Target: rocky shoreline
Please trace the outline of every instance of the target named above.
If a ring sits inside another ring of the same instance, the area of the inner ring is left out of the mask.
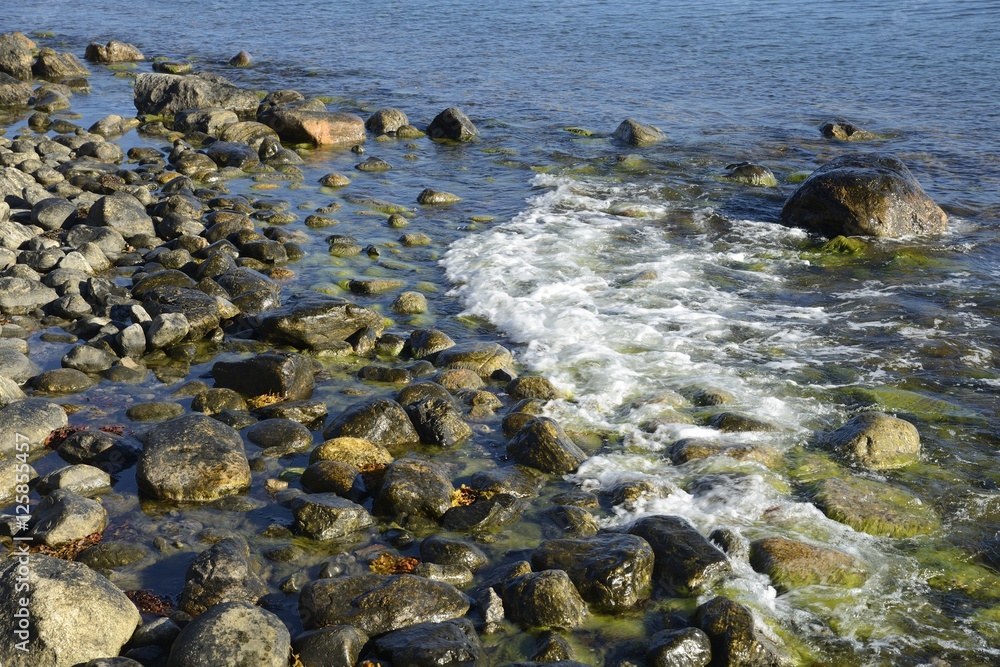
[[[430,296],[385,277],[359,277],[345,284],[353,300],[314,291],[296,281],[295,265],[319,235],[334,258],[378,257],[382,250],[360,238],[325,232],[336,206],[315,207],[301,225],[280,198],[230,193],[228,182],[256,173],[279,185],[302,179],[300,145],[345,147],[362,154],[364,140],[470,142],[480,131],[458,108],[447,108],[420,130],[398,109],[381,109],[365,120],[285,89],[260,96],[211,73],[186,73],[185,62],[157,61],[135,77],[135,118],[124,109],[84,130],[64,118],[90,72],[73,54],[40,48],[18,32],[0,36],[0,104],[15,120],[29,114],[26,131],[0,141],[0,492],[5,560],[0,561],[0,628],[16,628],[21,608],[31,619],[32,635],[20,648],[15,633],[0,635],[0,660],[14,665],[299,665],[304,666],[592,663],[670,666],[795,664],[799,658],[750,609],[720,594],[697,604],[739,559],[768,575],[779,590],[818,583],[854,588],[866,580],[865,564],[841,551],[775,537],[748,543],[726,528],[705,536],[679,516],[649,516],[610,531],[600,521],[644,496],[670,493],[642,479],[595,495],[564,479],[601,448],[600,434],[569,434],[543,411],[560,393],[545,377],[519,376],[515,356],[500,343],[456,340],[440,329],[401,325],[364,301],[378,295],[400,318],[425,313]],[[947,220],[897,159],[857,157],[819,169],[786,204],[785,221],[830,234],[937,233]],[[815,502],[826,514],[863,532],[894,537],[930,531],[937,519],[912,499],[859,479],[822,478],[817,471]],[[910,423],[884,415],[864,413],[830,435],[823,445],[855,469],[878,471],[908,466],[919,457],[919,436]],[[151,374],[170,388],[174,401],[132,402],[126,423],[86,429],[63,399],[105,384],[124,396]],[[878,171],[876,187],[895,208],[860,209],[842,230],[821,213],[859,170]],[[182,553],[189,561],[179,586],[123,591],[114,584],[116,568],[176,559]],[[725,410],[726,392],[708,389],[689,397],[656,398],[718,409],[706,422],[722,432],[765,431],[778,427]],[[683,439],[668,452],[676,464],[716,455],[766,462],[766,449]],[[354,367],[368,394],[335,411],[317,395],[339,389],[331,367]],[[137,48],[113,41],[86,49],[86,59],[103,64],[143,60]],[[628,119],[610,137],[632,148],[663,140],[662,131]],[[405,208],[353,194],[395,230],[408,225]],[[728,177],[754,187],[774,184],[756,165],[739,164]],[[149,523],[185,534],[183,541],[128,526],[139,503]],[[59,368],[42,369],[28,340],[59,347]],[[415,201],[421,207],[453,205],[457,196],[428,187]],[[330,172],[321,185],[351,198],[350,177]],[[419,248],[433,241],[423,233],[403,233],[398,248]],[[385,172],[390,164],[372,156],[355,166],[361,172]],[[150,144],[123,150],[116,141],[134,130]],[[632,628],[621,639],[600,629],[611,618]],[[31,522],[19,522],[14,505],[31,506]],[[211,364],[207,377],[192,377],[191,366]],[[21,582],[31,593],[19,607]]]

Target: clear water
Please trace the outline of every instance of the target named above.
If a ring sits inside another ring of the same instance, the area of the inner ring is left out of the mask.
[[[448,211],[418,211],[410,230],[432,234],[439,245],[365,270],[439,285],[428,323],[459,335],[504,336],[517,350],[523,367],[550,376],[570,397],[551,409],[573,431],[600,431],[609,443],[575,477],[587,489],[638,476],[669,482],[679,489],[608,520],[620,524],[644,512],[683,514],[705,532],[724,525],[751,539],[777,534],[834,546],[861,558],[873,575],[861,590],[808,589],[778,596],[745,562],[720,590],[745,602],[808,663],[847,665],[996,664],[1000,659],[1000,579],[981,558],[1000,521],[1000,473],[997,469],[1000,283],[1000,137],[995,92],[1000,82],[1000,2],[965,2],[511,2],[493,5],[290,1],[119,3],[98,1],[21,3],[4,8],[3,29],[53,31],[43,42],[80,53],[87,42],[116,38],[137,44],[149,57],[189,58],[216,72],[241,48],[255,55],[253,70],[224,70],[235,81],[261,89],[289,88],[334,98],[330,106],[363,114],[383,106],[400,106],[418,126],[448,105],[459,105],[481,126],[482,140],[463,148],[369,143],[368,150],[395,165],[386,175],[354,177],[358,192],[411,205],[418,190],[431,185],[461,195],[463,204]],[[862,257],[826,254],[821,239],[775,224],[792,175],[852,149],[896,152],[951,218],[950,231],[938,238],[877,242]],[[903,540],[874,538],[827,519],[809,501],[799,463],[814,450],[815,436],[874,404],[916,423],[925,451],[920,465],[877,479],[910,490],[938,512],[943,528],[929,536]],[[669,391],[685,394],[699,387],[721,387],[736,397],[730,409],[781,425],[779,433],[722,436],[700,424],[703,414],[646,400]],[[784,456],[771,468],[724,459],[672,466],[665,451],[676,439],[695,435],[772,447]],[[564,131],[570,125],[606,134],[628,116],[659,126],[670,138],[658,146],[631,151]],[[73,103],[88,119],[129,110],[127,81],[98,71],[92,96]],[[834,116],[844,116],[887,138],[863,145],[832,144],[818,135],[817,126]],[[782,184],[771,191],[720,181],[726,165],[744,159],[768,165]],[[303,279],[325,289],[363,269],[316,252],[306,261]],[[346,205],[338,231],[391,247],[395,235]],[[347,172],[357,159],[347,152],[324,151],[310,157],[307,183],[330,170]],[[330,197],[308,187],[279,195],[297,203]],[[494,214],[495,223],[470,225],[471,214]],[[708,475],[725,475],[728,484],[705,484]],[[645,270],[654,278],[628,282]]]

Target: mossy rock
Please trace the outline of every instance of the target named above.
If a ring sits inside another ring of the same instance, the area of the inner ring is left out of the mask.
[[[840,235],[835,237],[826,243],[821,247],[821,251],[827,253],[854,254],[863,254],[869,249],[869,244],[859,239]]]
[[[1000,575],[984,565],[972,561],[976,557],[961,549],[935,544],[913,554],[920,564],[928,585],[933,589],[948,593],[958,591],[978,600],[1000,600]]]
[[[572,126],[562,128],[567,132],[574,135],[582,137],[592,137],[594,134],[594,132],[583,128]]]
[[[940,521],[932,508],[922,503],[918,497],[906,490],[888,483],[859,478],[832,478],[818,482],[814,502],[829,518],[847,525],[858,531],[885,537],[902,538],[931,533],[940,528]]]
[[[841,390],[842,394],[857,402],[876,405],[887,412],[911,415],[927,422],[945,422],[957,420],[970,421],[982,421],[984,417],[976,412],[945,400],[931,397],[912,391],[891,387],[866,388],[862,387],[849,387]]]
[[[778,537],[771,537],[752,542],[750,549],[750,562],[754,569],[769,576],[776,589],[782,592],[808,585],[826,585],[854,588],[862,586],[867,578],[867,573],[861,563],[848,554],[832,549]]]

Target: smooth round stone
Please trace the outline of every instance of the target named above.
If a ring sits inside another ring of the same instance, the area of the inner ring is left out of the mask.
[[[312,433],[303,425],[289,419],[273,418],[259,421],[247,430],[246,436],[249,441],[267,451],[273,453],[279,450],[286,453],[292,453],[306,451],[312,444]]]
[[[184,413],[184,408],[180,405],[176,403],[164,402],[150,402],[148,403],[142,403],[131,406],[126,412],[127,418],[135,422],[158,422],[177,417]]]
[[[68,368],[61,368],[47,371],[33,378],[31,382],[33,388],[40,392],[50,394],[72,394],[90,388],[94,383],[91,377],[79,370]]]

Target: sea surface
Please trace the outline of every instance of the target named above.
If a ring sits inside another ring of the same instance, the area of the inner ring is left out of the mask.
[[[480,128],[482,137],[471,146],[367,142],[367,152],[394,165],[385,175],[352,175],[357,156],[345,151],[316,151],[307,158],[308,184],[329,170],[351,173],[355,192],[410,205],[425,186],[454,192],[463,202],[445,211],[416,211],[411,227],[435,238],[433,249],[394,258],[391,252],[363,273],[418,281],[433,297],[431,314],[409,324],[441,328],[457,337],[500,340],[515,350],[523,369],[550,377],[567,397],[548,409],[570,432],[600,434],[603,444],[573,478],[584,489],[609,488],[622,480],[645,479],[664,489],[603,520],[609,528],[649,513],[683,515],[705,534],[727,527],[748,540],[777,535],[834,547],[862,559],[871,576],[860,589],[813,586],[778,595],[768,579],[737,558],[735,576],[700,599],[722,592],[746,604],[803,665],[1000,665],[1000,224],[1000,3],[980,0],[867,2],[509,0],[503,3],[297,0],[33,1],[6,1],[0,13],[0,31],[39,32],[38,43],[82,54],[87,43],[115,38],[137,45],[148,56],[187,60],[257,90],[291,89],[329,99],[328,108],[366,115],[383,106],[398,106],[421,128],[446,106],[460,106]],[[949,230],[940,236],[874,242],[860,255],[830,252],[823,239],[777,223],[797,175],[854,150],[896,153],[950,217]],[[920,429],[923,451],[920,463],[897,472],[861,476],[908,492],[937,516],[941,526],[912,539],[873,537],[827,518],[810,500],[815,475],[860,476],[831,459],[818,442],[857,412],[874,407],[906,418]],[[73,98],[83,126],[109,113],[133,113],[128,74],[93,67],[92,94]],[[704,425],[708,414],[676,400],[710,387],[733,395],[726,409],[777,425],[775,433],[722,434]],[[673,466],[669,447],[685,437],[702,437],[769,450],[770,465],[722,456]],[[320,247],[299,268],[303,283],[328,291],[360,271],[355,264],[327,256]],[[346,201],[337,231],[391,248],[397,234]],[[626,116],[655,125],[668,136],[656,146],[626,150],[606,138]],[[725,181],[726,166],[744,160],[766,165],[780,182],[776,188],[754,188]],[[825,140],[817,128],[841,116],[879,135],[876,141],[848,144]],[[279,195],[302,206],[334,198],[313,185]],[[244,48],[254,56],[254,68],[229,69],[227,60]]]

